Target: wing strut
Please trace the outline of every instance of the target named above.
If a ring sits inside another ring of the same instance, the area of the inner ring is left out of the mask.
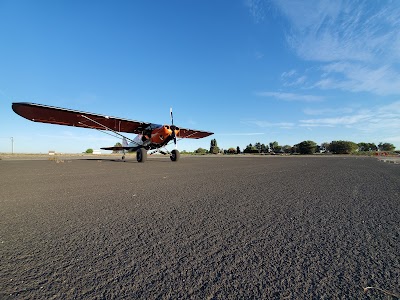
[[[121,137],[125,138],[130,141],[132,142],[133,140],[108,127],[88,117],[84,115],[80,115],[84,118],[102,127],[107,130],[108,130]],[[101,131],[101,130],[94,127],[90,127],[90,125],[85,124],[81,122],[78,123],[80,124],[87,127]],[[108,134],[110,133],[102,132]]]

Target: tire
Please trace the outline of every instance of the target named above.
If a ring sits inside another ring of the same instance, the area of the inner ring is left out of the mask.
[[[138,162],[145,162],[147,159],[147,150],[143,148],[141,148],[137,150],[136,154],[136,158]]]
[[[180,155],[179,151],[175,149],[176,150],[172,150],[171,152],[171,156],[170,157],[171,161],[178,161],[180,157]]]

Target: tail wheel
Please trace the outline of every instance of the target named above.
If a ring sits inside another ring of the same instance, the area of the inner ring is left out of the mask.
[[[171,152],[171,156],[170,157],[171,161],[178,161],[180,156],[180,155],[179,151],[175,149],[176,150],[172,150]]]
[[[141,148],[137,150],[136,154],[136,158],[138,162],[145,162],[147,159],[147,150],[143,148]]]

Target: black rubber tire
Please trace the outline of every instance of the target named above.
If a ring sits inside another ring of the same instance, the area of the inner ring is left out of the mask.
[[[143,148],[141,148],[137,150],[136,154],[136,158],[138,162],[145,162],[147,159],[147,150]]]
[[[180,156],[180,155],[179,151],[175,149],[176,150],[172,150],[171,152],[171,156],[170,157],[171,161],[175,161],[175,162],[179,160]]]

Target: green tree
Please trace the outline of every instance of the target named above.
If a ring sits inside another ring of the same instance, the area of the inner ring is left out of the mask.
[[[235,154],[236,153],[236,149],[234,147],[230,147],[227,151],[228,154]]]
[[[194,153],[199,154],[206,154],[207,152],[207,150],[203,148],[198,148],[198,149],[194,151]]]
[[[299,151],[298,144],[297,144],[293,146],[291,150],[292,155],[294,153],[297,153],[295,154],[299,153]]]
[[[243,152],[246,153],[258,153],[258,152],[257,148],[250,143],[251,144],[247,145]]]
[[[360,151],[369,151],[369,144],[364,142],[359,143],[357,144],[359,152]]]
[[[315,152],[317,145],[314,141],[306,140],[308,141],[304,141],[298,144],[298,149],[301,155],[302,154],[311,154],[315,153]]]
[[[370,151],[377,151],[378,149],[378,148],[375,143],[368,143]]]
[[[250,153],[251,148],[253,147],[251,143],[248,145],[247,145],[243,151],[243,153]]]
[[[122,144],[119,142],[118,142],[113,146],[116,147],[122,147]],[[111,152],[115,153],[119,153],[122,151],[118,150],[114,150]]]
[[[259,142],[255,143],[255,147],[259,154],[261,151],[261,144],[262,143]]]
[[[330,143],[326,142],[325,142],[321,144],[321,150],[324,151],[329,151]]]
[[[277,141],[273,141],[275,142],[270,142],[269,145],[269,147],[272,152],[276,152],[280,149],[278,149],[279,145]]]
[[[395,146],[393,144],[389,143],[381,143],[383,142],[379,143],[378,148],[381,151],[393,151],[395,150]]]
[[[240,154],[241,152],[241,150],[239,146],[237,146],[236,151],[237,154]]]
[[[358,146],[358,150],[361,151],[377,151],[378,149],[379,148],[375,145],[377,144],[371,143],[362,142],[357,144]]]
[[[217,143],[216,139],[212,139],[211,142],[210,146],[210,150],[209,152],[213,154],[218,154],[220,150],[218,146],[217,147]]]
[[[284,153],[292,153],[292,146],[288,145],[284,145],[283,147],[282,145],[282,149]]]
[[[267,145],[263,144],[261,144],[261,153],[267,153],[269,149]]]
[[[356,143],[349,141],[333,141],[330,143],[329,150],[332,152],[336,154],[349,154],[357,150],[358,149],[358,145]]]
[[[90,148],[86,150],[85,153],[92,154],[93,153],[93,149]]]

